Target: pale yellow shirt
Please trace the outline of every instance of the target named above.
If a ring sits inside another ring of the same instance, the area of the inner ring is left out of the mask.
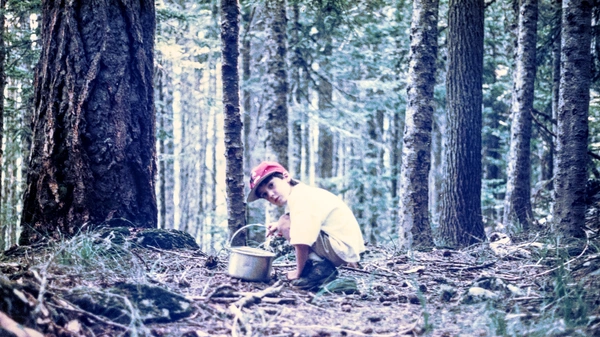
[[[287,201],[287,208],[290,214],[290,244],[294,245],[301,244],[312,246],[316,241],[321,230],[328,235],[332,246],[338,256],[346,262],[356,262],[360,260],[359,254],[365,250],[364,242],[359,225],[351,210],[341,198],[326,190],[299,183],[293,187]]]

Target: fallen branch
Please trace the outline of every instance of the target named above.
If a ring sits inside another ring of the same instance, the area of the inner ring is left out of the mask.
[[[469,267],[461,268],[448,268],[449,271],[470,271],[474,270],[483,269],[490,267],[496,264],[497,260],[493,262],[487,263],[479,265]]]
[[[258,303],[264,297],[269,296],[273,296],[278,295],[281,291],[283,287],[281,284],[281,281],[277,281],[274,285],[261,291],[253,293],[240,293],[246,295],[232,304],[240,308],[250,306],[251,304]]]

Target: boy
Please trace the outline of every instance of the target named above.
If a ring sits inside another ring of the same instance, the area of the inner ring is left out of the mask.
[[[278,222],[272,223],[268,226],[268,236],[278,233],[286,238],[295,249],[296,259],[296,270],[288,272],[287,277],[291,280],[298,280],[294,284],[301,287],[308,288],[314,287],[317,283],[321,284],[328,278],[335,277],[337,266],[348,265],[356,266],[360,259],[359,254],[365,250],[363,238],[358,224],[349,207],[338,197],[330,192],[320,188],[311,187],[292,179],[286,169],[277,162],[263,162],[252,170],[250,181],[250,192],[246,201],[250,202],[262,198],[277,206],[285,206],[287,213],[280,218]]]

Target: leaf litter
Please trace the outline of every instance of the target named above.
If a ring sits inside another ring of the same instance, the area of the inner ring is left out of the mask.
[[[358,292],[346,294],[328,291],[329,285],[316,292],[295,289],[285,278],[285,273],[295,267],[293,261],[276,260],[270,282],[248,282],[227,276],[227,252],[217,255],[208,255],[189,244],[139,245],[134,234],[125,232],[125,241],[89,233],[64,243],[48,243],[25,247],[14,247],[0,255],[0,290],[4,301],[0,310],[12,323],[4,319],[1,328],[18,336],[29,336],[24,327],[47,336],[419,336],[589,336],[600,334],[600,258],[597,235],[571,244],[545,243],[541,239],[515,238],[508,241],[506,235],[490,236],[493,241],[458,250],[436,249],[425,251],[398,252],[382,246],[368,246],[359,268],[342,267],[336,283],[348,278],[356,282]],[[73,293],[85,292],[86,296],[74,299]],[[102,294],[102,300],[90,299],[95,293]],[[183,306],[177,310],[169,306],[174,303]],[[15,326],[21,326],[23,331],[14,332]]]

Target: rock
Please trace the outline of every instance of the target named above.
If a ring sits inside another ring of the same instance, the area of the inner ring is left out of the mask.
[[[499,278],[495,277],[482,277],[473,282],[473,286],[482,288],[493,291],[505,291],[507,285],[505,281]]]
[[[443,302],[448,302],[456,295],[457,291],[456,289],[450,286],[446,285],[442,285],[440,288],[440,297]]]
[[[104,227],[106,228],[101,228],[96,231],[100,234],[100,238],[103,239],[108,240],[114,244],[123,245],[128,237],[131,235],[129,227]]]
[[[419,299],[420,298],[414,295],[410,295],[412,296],[409,296],[409,302],[412,304],[418,305],[421,304],[421,300]]]
[[[522,296],[524,292],[523,291],[522,289],[518,287],[508,283],[507,288],[513,296]]]
[[[146,229],[136,234],[135,242],[142,247],[148,247],[150,246],[163,249],[199,249],[199,247],[192,236],[189,233],[172,229],[168,230],[162,229]]]
[[[145,323],[161,323],[172,322],[189,316],[194,311],[190,302],[182,296],[159,287],[141,284],[121,283],[112,288],[102,292],[89,288],[78,288],[65,295],[66,299],[83,309],[92,313],[103,316],[122,324],[130,324],[133,317],[138,317]],[[139,311],[132,315],[132,309]]]
[[[481,302],[489,300],[495,300],[500,299],[498,295],[492,291],[479,287],[474,286],[468,289],[467,293],[463,296],[462,303],[467,304],[472,304]]]

